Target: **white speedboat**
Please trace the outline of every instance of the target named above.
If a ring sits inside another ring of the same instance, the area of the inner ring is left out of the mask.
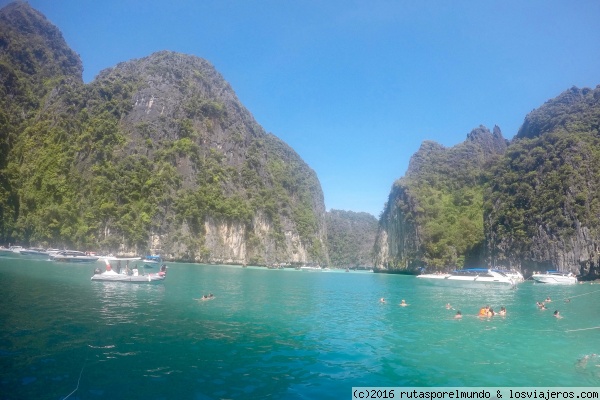
[[[20,246],[11,246],[8,248],[3,248],[5,247],[0,248],[0,252],[1,251],[5,253],[13,253],[20,254],[21,250],[24,250],[24,247]]]
[[[140,275],[137,273],[137,269],[133,269],[133,273],[126,273],[123,271],[119,273],[113,270],[109,262],[105,259],[106,269],[103,273],[98,267],[94,272],[94,274],[91,278],[92,281],[114,282],[137,283],[158,283],[164,281],[166,277],[167,266],[163,264],[159,272],[144,275]]]
[[[144,263],[144,267],[148,268],[152,268],[163,263],[161,256],[157,254],[152,254],[154,255],[148,255],[142,258],[142,262]]]
[[[562,285],[576,284],[578,281],[576,277],[571,273],[562,273],[555,271],[548,271],[545,273],[537,273],[532,275],[532,278],[535,282],[547,284]]]
[[[51,258],[55,255],[59,253],[59,252],[64,250],[59,249],[51,248],[46,249],[47,252],[49,257]]]
[[[503,273],[503,274],[512,279],[516,283],[520,283],[525,281],[524,277],[521,272],[518,271],[514,269],[509,269],[511,270],[495,268],[492,270],[497,271]]]
[[[316,272],[322,271],[322,268],[318,266],[303,266],[299,269],[303,271],[318,271]]]
[[[426,274],[418,275],[417,278],[430,283],[449,286],[474,287],[491,287],[510,288],[514,287],[517,282],[513,279],[502,272],[497,270],[477,268],[457,270],[450,273],[442,274]]]
[[[55,254],[50,253],[49,256],[53,261],[64,262],[79,263],[94,262],[98,260],[98,256],[92,256],[80,251],[68,250],[64,250],[58,252]]]

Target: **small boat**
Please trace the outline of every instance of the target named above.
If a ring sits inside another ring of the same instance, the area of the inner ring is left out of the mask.
[[[20,254],[21,251],[24,250],[24,247],[20,246],[11,246],[8,248],[1,247],[0,250],[1,252],[6,253],[13,253]]]
[[[49,248],[46,251],[51,259],[55,254],[57,254],[61,251],[62,251],[61,249]]]
[[[56,254],[48,254],[53,261],[64,262],[78,263],[95,262],[98,260],[98,256],[92,256],[80,251],[68,250],[58,251]]]
[[[471,268],[467,269],[456,270],[450,273],[440,274],[421,274],[416,277],[431,283],[449,286],[474,287],[489,287],[510,288],[514,287],[517,282],[512,278],[500,271],[496,270],[481,268]]]
[[[561,273],[557,271],[548,271],[545,273],[536,273],[532,275],[532,278],[535,282],[540,283],[558,285],[563,285],[576,284],[578,281],[575,275],[571,273]]]
[[[513,280],[516,283],[520,283],[525,281],[524,277],[521,272],[518,271],[514,269],[513,269],[491,268],[495,271],[502,273]]]
[[[319,266],[302,266],[300,269],[300,270],[305,271],[322,271],[322,268]]]
[[[113,270],[108,260],[105,260],[106,265],[106,269],[103,273],[98,267],[94,272],[94,274],[91,278],[92,281],[114,282],[137,283],[158,283],[165,280],[167,271],[167,266],[163,264],[159,272],[155,274],[139,275],[136,268],[133,269],[133,273],[129,274],[122,271],[119,273]]]
[[[153,255],[148,255],[142,258],[142,262],[144,263],[144,267],[149,268],[151,268],[155,266],[163,263],[163,261],[160,255],[155,254]]]

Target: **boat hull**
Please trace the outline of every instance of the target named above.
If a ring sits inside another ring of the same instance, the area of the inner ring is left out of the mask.
[[[540,283],[554,285],[572,285],[578,282],[576,277],[567,275],[557,274],[535,274],[531,276],[535,282]]]
[[[98,261],[98,256],[93,256],[86,253],[80,251],[68,250],[65,250],[54,253],[53,251],[49,252],[49,256],[53,261],[71,263],[90,263]]]
[[[97,261],[99,259],[96,257],[91,257],[93,256],[85,257],[78,257],[60,256],[56,256],[52,258],[52,259],[57,262],[76,263],[92,263]]]
[[[49,256],[49,253],[46,251],[42,251],[30,249],[25,249],[27,250],[23,250],[19,253],[22,255],[30,256],[47,257]]]
[[[149,284],[159,283],[165,280],[166,275],[155,274],[149,275],[138,275],[138,276],[118,274],[110,274],[102,273],[100,274],[96,274],[90,279],[93,281],[112,282],[135,283],[151,283]]]

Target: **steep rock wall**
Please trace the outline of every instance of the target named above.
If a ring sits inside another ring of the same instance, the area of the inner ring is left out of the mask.
[[[471,131],[464,142],[449,149],[432,141],[423,142],[418,152],[411,157],[406,176],[400,179],[394,184],[382,215],[375,247],[375,266],[381,270],[414,273],[425,266],[436,270],[472,264],[480,264],[483,258],[482,243],[484,238],[482,205],[483,199],[483,174],[487,166],[506,150],[507,143],[497,126],[491,131],[481,125]]]
[[[600,190],[595,183],[600,175],[600,128],[600,86],[593,90],[572,88],[533,111],[527,116],[517,136],[511,143],[505,155],[492,168],[486,191],[485,213],[486,251],[491,264],[521,268],[526,276],[535,271],[550,269],[579,274],[583,280],[600,278],[599,254],[600,242]]]
[[[379,222],[379,228],[375,243],[375,269],[386,271],[401,270],[415,272],[421,265],[421,241],[419,231],[414,219],[414,211],[416,207],[407,187],[402,184],[403,180],[401,179],[394,184]]]

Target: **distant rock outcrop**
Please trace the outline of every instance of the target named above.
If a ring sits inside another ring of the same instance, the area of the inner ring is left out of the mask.
[[[327,226],[328,247],[331,266],[339,268],[373,268],[373,245],[377,233],[378,221],[373,215],[367,213],[338,210],[331,210],[326,214]]]

